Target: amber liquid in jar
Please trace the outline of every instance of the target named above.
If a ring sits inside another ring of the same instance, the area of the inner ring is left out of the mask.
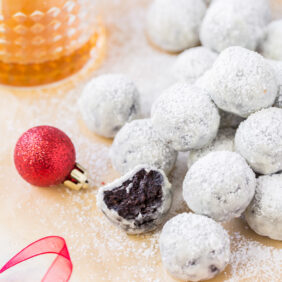
[[[58,81],[75,73],[83,67],[90,58],[91,52],[95,47],[99,39],[98,22],[93,13],[95,8],[91,0],[0,0],[0,83],[13,86],[35,86]]]

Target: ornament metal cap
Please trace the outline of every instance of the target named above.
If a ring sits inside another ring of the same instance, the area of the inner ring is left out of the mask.
[[[88,176],[86,171],[82,166],[77,163],[76,163],[74,168],[71,172],[69,176],[64,182],[63,184],[67,187],[73,190],[87,189],[89,185],[88,184]]]

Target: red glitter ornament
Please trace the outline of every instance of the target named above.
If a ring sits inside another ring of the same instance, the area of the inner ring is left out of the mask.
[[[48,126],[37,126],[39,127],[34,127],[25,132],[19,139],[16,145],[14,153],[14,159],[15,165],[19,173],[25,180],[31,184],[42,187],[46,187],[63,183],[73,189],[87,188],[87,178],[83,168],[75,163],[76,155],[74,145],[68,136],[62,131],[54,127]]]

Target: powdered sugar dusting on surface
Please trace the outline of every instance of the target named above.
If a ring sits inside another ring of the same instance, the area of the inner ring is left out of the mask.
[[[0,258],[1,266],[14,254],[29,243],[41,237],[51,235],[60,235],[66,238],[74,264],[74,271],[71,281],[173,281],[162,268],[158,248],[159,231],[144,236],[130,237],[112,225],[96,208],[95,200],[97,191],[94,187],[88,191],[74,192],[61,187],[55,187],[51,189],[39,189],[31,186],[20,179],[14,168],[12,158],[13,148],[19,135],[32,126],[46,124],[55,126],[66,132],[72,139],[77,151],[77,161],[88,169],[92,187],[107,183],[117,177],[117,173],[113,171],[108,157],[110,141],[91,134],[80,119],[76,102],[82,91],[82,86],[78,85],[75,89],[66,93],[59,89],[56,94],[50,93],[46,89],[33,93],[26,92],[16,95],[8,94],[10,90],[2,89],[0,95],[0,162],[1,167],[0,180],[0,219],[1,223],[0,238],[1,253]],[[100,69],[94,75],[110,72],[121,72],[129,75],[137,84],[140,90],[143,115],[148,116],[152,101],[166,88],[171,84],[170,69],[176,58],[151,48],[147,43],[144,33],[145,6],[149,4],[150,0],[105,0],[100,4],[106,6],[106,20],[109,36],[109,44],[107,58]],[[234,246],[231,267],[216,279],[220,282],[229,278],[233,281],[241,281],[245,279],[255,281],[254,275],[261,280],[277,281],[281,274],[281,259],[282,255],[281,244],[276,241],[267,240],[268,244],[254,236],[247,235],[241,227],[230,225],[228,229],[233,237]],[[181,185],[187,169],[186,164],[187,154],[180,154],[177,164],[170,177],[175,190],[174,201],[169,217],[187,209],[181,197]],[[17,281],[18,275],[25,276],[29,270],[33,273],[34,269],[24,265],[19,272],[13,270],[1,276],[8,281]],[[39,258],[42,274],[47,269],[44,258]],[[27,281],[39,281],[33,277]],[[259,270],[257,262],[263,266]]]
[[[236,231],[231,237],[231,243],[233,240],[233,247],[234,249],[231,256],[231,278],[227,279],[228,282],[249,281],[259,282],[260,281],[269,281],[276,282],[281,281],[282,271],[281,272],[282,258],[282,253],[281,249],[267,246],[256,241],[246,239],[243,235]]]

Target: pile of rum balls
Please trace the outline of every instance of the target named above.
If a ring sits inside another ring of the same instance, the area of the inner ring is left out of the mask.
[[[183,184],[183,197],[191,212],[180,214],[165,223],[160,236],[160,248],[163,265],[173,277],[183,280],[196,281],[210,279],[225,269],[230,260],[230,243],[228,235],[220,223],[242,216],[253,231],[260,235],[282,241],[282,153],[282,95],[279,91],[282,84],[282,20],[271,21],[271,11],[267,0],[155,0],[148,9],[147,22],[147,35],[151,43],[164,51],[180,53],[171,71],[177,82],[162,93],[153,104],[150,118],[140,118],[140,94],[136,86],[127,76],[118,74],[107,74],[94,79],[87,85],[79,101],[82,117],[89,129],[97,134],[114,139],[110,152],[110,157],[114,168],[123,176],[112,183],[100,188],[97,197],[98,206],[109,220],[130,234],[139,234],[153,230],[162,224],[171,205],[173,192],[168,177],[174,166],[179,152],[190,152],[187,162],[188,171]]]

